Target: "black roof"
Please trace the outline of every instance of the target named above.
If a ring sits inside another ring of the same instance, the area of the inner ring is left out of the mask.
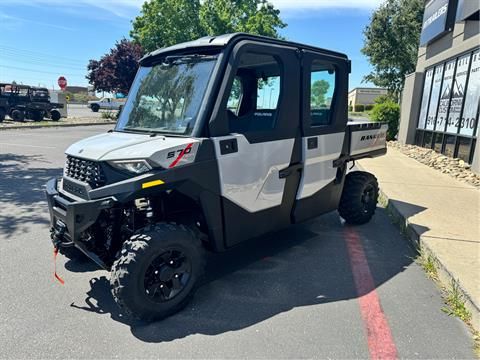
[[[349,59],[345,54],[308,45],[264,36],[241,33],[233,33],[216,36],[206,36],[192,41],[181,43],[168,47],[162,48],[146,54],[140,61],[140,63],[146,63],[158,57],[163,57],[163,54],[175,52],[187,52],[188,50],[196,48],[205,50],[218,48],[221,49],[234,42],[245,40],[257,41],[293,47],[301,49],[317,51],[329,55],[346,59]]]

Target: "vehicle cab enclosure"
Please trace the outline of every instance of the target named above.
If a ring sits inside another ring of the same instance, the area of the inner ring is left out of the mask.
[[[222,251],[243,241],[309,219],[338,208],[345,178],[347,161],[360,157],[380,155],[385,152],[385,126],[360,123],[347,130],[347,97],[350,62],[344,54],[285,41],[244,34],[231,34],[215,37],[207,37],[152,52],[143,58],[127,100],[114,130],[81,141],[68,148],[64,176],[60,179],[53,179],[46,185],[51,217],[53,240],[57,247],[75,245],[104,267],[109,269],[124,241],[140,229],[153,223],[168,222],[184,224],[197,233],[207,247],[216,251]],[[369,135],[360,141],[359,130]]]

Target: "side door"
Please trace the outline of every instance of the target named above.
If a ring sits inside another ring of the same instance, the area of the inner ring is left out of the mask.
[[[257,43],[253,41],[240,41],[232,51],[221,92],[223,96],[210,123],[210,130],[213,140],[219,173],[225,242],[228,247],[250,238],[288,226],[291,222],[291,214],[300,178],[299,172],[295,171],[301,160],[300,145],[300,100],[299,93],[300,75],[298,55],[295,48]]]
[[[303,88],[302,107],[302,133],[301,148],[303,167],[300,183],[298,188],[293,216],[295,222],[300,222],[333,210],[337,208],[343,186],[344,168],[337,168],[333,162],[340,157],[344,145],[346,124],[348,119],[347,105],[348,85],[348,76],[350,68],[349,59],[308,51],[303,51],[302,79]]]

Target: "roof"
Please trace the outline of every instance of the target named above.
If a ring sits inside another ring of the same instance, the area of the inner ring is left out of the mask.
[[[388,89],[379,87],[356,87],[350,90],[349,89],[349,94],[357,90],[377,90],[388,91]]]
[[[317,51],[341,58],[348,59],[346,55],[341,53],[329,50],[284,40],[277,39],[269,37],[243,33],[234,33],[230,34],[226,34],[218,36],[207,36],[191,41],[177,44],[172,46],[159,49],[145,55],[140,61],[141,64],[167,53],[176,52],[182,52],[192,48],[211,49],[217,48],[221,49],[234,42],[245,40],[259,41],[293,47],[301,49]]]

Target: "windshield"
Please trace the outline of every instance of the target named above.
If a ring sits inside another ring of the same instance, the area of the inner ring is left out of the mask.
[[[216,59],[211,56],[198,56],[192,57],[186,56],[184,57],[176,57],[172,61],[167,57],[168,63],[160,64],[149,67],[141,67],[138,72],[130,91],[129,95],[116,127],[117,131],[157,132],[184,135],[191,135],[206,88]]]

